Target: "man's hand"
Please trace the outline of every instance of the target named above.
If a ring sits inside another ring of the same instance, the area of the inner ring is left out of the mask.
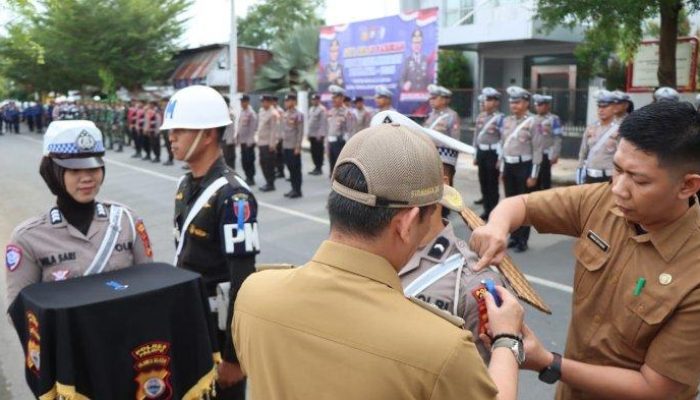
[[[492,337],[499,334],[509,334],[516,335],[522,332],[524,312],[522,305],[518,302],[517,298],[502,286],[495,286],[496,290],[502,301],[501,307],[497,306],[493,297],[490,293],[485,292],[485,300],[488,316],[488,326]]]
[[[557,164],[559,160],[559,159],[557,156],[556,158],[552,158],[550,161],[550,164],[553,165]]]
[[[537,185],[537,178],[528,177],[526,182],[526,186],[531,189],[536,187]]]
[[[474,158],[473,163],[473,165],[478,165],[478,162],[477,162],[476,158]]]
[[[226,388],[232,386],[244,379],[245,376],[242,371],[239,364],[225,361],[222,361],[218,367],[218,377],[217,382],[221,388]]]
[[[294,155],[299,155],[301,151],[301,148],[300,147],[296,147],[294,150]]]
[[[534,333],[529,328],[526,324],[523,324],[523,336],[524,348],[526,356],[526,360],[521,367],[525,369],[536,371],[538,372],[550,365],[553,361],[554,357],[552,353],[546,350]]]
[[[502,261],[506,254],[506,244],[508,232],[504,232],[500,229],[495,227],[491,224],[487,224],[474,230],[470,238],[469,247],[480,256],[479,261],[474,265],[473,270],[478,271],[489,265],[498,265]]]

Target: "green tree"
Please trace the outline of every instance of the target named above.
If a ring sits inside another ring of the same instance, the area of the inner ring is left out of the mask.
[[[455,50],[440,50],[438,54],[438,81],[440,85],[450,88],[469,88],[473,87],[473,82],[471,74],[471,69],[469,61],[463,52]]]
[[[291,31],[289,35],[285,35],[272,42],[271,50],[273,58],[258,71],[255,81],[255,89],[259,91],[281,91],[291,89],[296,91],[303,90],[317,90],[317,84],[318,42],[318,28],[297,26]]]
[[[105,0],[97,2],[90,0],[37,0],[35,9],[29,3],[21,8],[21,17],[7,28],[7,35],[0,39],[0,73],[29,89],[43,91],[77,89],[87,85],[111,91],[120,86],[132,88],[161,77],[172,65],[172,56],[177,49],[177,40],[184,30],[181,15],[190,4],[190,0],[164,0],[156,2],[148,0]]]
[[[275,40],[282,39],[291,35],[296,26],[320,26],[324,24],[323,20],[317,15],[317,10],[324,6],[324,0],[266,0],[252,6],[245,17],[237,19],[238,35],[238,44],[259,47],[269,48]]]
[[[562,24],[572,27],[585,26],[589,50],[601,45],[601,39],[614,44],[617,53],[624,62],[631,60],[643,36],[643,23],[650,18],[660,17],[659,42],[659,65],[657,73],[660,85],[676,87],[676,40],[679,30],[679,18],[684,7],[690,13],[700,8],[700,0],[617,0],[595,1],[538,0],[538,16],[544,21],[546,29],[552,29],[556,26]]]

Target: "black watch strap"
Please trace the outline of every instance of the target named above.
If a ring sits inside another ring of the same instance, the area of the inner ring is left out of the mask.
[[[554,358],[551,364],[540,371],[538,377],[540,381],[550,384],[552,384],[560,380],[561,376],[561,368],[562,356],[556,352],[552,352]]]

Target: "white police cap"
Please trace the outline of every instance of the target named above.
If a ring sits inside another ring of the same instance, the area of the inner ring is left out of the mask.
[[[597,104],[611,104],[616,102],[616,96],[611,92],[607,90],[603,89],[601,90],[600,90],[596,93],[595,97]]]
[[[548,95],[534,94],[532,97],[535,104],[550,104],[552,101],[552,96]]]
[[[626,93],[622,91],[618,90],[616,90],[612,92],[612,93],[618,103],[630,101],[630,96]]]
[[[662,100],[673,101],[679,101],[680,97],[679,93],[674,89],[670,87],[660,87],[654,92],[653,97],[658,101]]]
[[[481,97],[482,95],[484,99],[491,98],[500,99],[501,95],[501,93],[497,90],[491,87],[484,87],[481,92]]]
[[[61,120],[50,123],[44,136],[43,149],[43,155],[52,158],[55,163],[65,168],[74,169],[84,169],[95,168],[104,166],[103,156],[105,152],[102,135],[100,131],[92,121],[82,120]]]
[[[393,97],[393,93],[386,86],[382,85],[379,85],[375,87],[375,97],[386,97],[390,98]]]
[[[529,101],[531,96],[530,92],[521,87],[517,86],[511,86],[506,89],[509,97],[509,101],[515,101],[524,100]]]
[[[334,96],[339,95],[345,95],[345,89],[337,85],[330,85],[328,89],[330,93]]]

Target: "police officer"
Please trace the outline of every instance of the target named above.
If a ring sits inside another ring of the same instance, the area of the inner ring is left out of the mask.
[[[240,99],[241,109],[238,120],[237,133],[237,140],[240,145],[241,157],[241,165],[246,177],[246,182],[250,185],[255,183],[254,177],[256,172],[255,165],[255,133],[257,129],[257,115],[250,105],[250,98],[247,94],[243,94]]]
[[[459,140],[461,135],[460,128],[460,119],[458,115],[455,111],[448,107],[448,103],[453,93],[442,86],[432,85],[428,86],[429,93],[432,98],[432,109],[427,119],[424,123],[424,127],[430,128]]]
[[[654,102],[661,101],[674,101],[676,102],[680,100],[680,96],[678,92],[674,88],[668,87],[659,87],[653,94],[653,98]]]
[[[328,88],[332,95],[332,107],[328,112],[328,155],[330,167],[330,174],[332,174],[337,158],[349,137],[353,131],[356,122],[354,115],[349,109],[345,107],[343,103],[345,95],[345,90],[337,85],[332,85]]]
[[[258,126],[256,134],[260,160],[260,166],[267,184],[259,188],[261,192],[275,191],[275,162],[276,146],[278,135],[279,115],[275,109],[273,97],[269,95],[263,95],[261,100],[262,106],[259,111],[258,122]]]
[[[499,200],[499,177],[498,162],[504,117],[499,111],[501,93],[490,87],[484,87],[480,93],[482,111],[477,117],[475,122],[473,146],[477,152],[474,162],[478,167],[478,174],[484,211],[481,216],[485,221]]]
[[[619,125],[625,119],[634,109],[634,104],[628,94],[618,90],[611,92],[615,98],[615,116]]]
[[[546,95],[535,94],[533,98],[536,110],[536,114],[534,118],[533,139],[533,164],[540,166],[539,174],[537,178],[537,187],[539,190],[551,188],[551,167],[558,162],[559,156],[561,150],[562,134],[562,128],[560,118],[556,115],[550,112],[552,96]]]
[[[283,125],[282,138],[283,148],[285,164],[289,172],[292,190],[283,196],[292,199],[302,197],[301,187],[302,181],[301,146],[303,140],[304,126],[304,121],[303,114],[296,109],[297,99],[296,93],[290,93],[285,96],[285,106],[286,110],[282,117],[282,127]]]
[[[278,122],[278,129],[277,138],[278,140],[276,144],[275,163],[276,178],[285,178],[284,169],[285,165],[284,160],[284,156],[282,140],[283,120],[282,116],[286,110],[279,105],[279,96],[273,96],[274,106],[275,110],[277,114]]]
[[[102,157],[105,151],[102,135],[93,122],[82,120],[51,122],[44,137],[43,156],[39,170],[50,191],[56,196],[56,205],[46,212],[19,225],[14,231],[6,248],[6,292],[9,306],[23,288],[33,283],[63,280],[120,269],[152,261],[152,248],[144,223],[131,209],[117,203],[95,200],[105,178],[105,169]]]
[[[533,163],[533,138],[534,116],[529,113],[529,108],[531,93],[520,87],[512,86],[507,89],[511,114],[503,120],[502,151],[500,162],[506,197],[510,197],[529,192],[535,189],[539,172],[539,164]],[[530,227],[522,227],[512,233],[507,246],[517,252],[523,252],[527,250],[530,231]]]
[[[355,107],[354,113],[355,112],[356,123],[355,128],[353,134],[358,132],[369,127],[371,119],[374,114],[372,109],[367,108],[364,102],[364,98],[360,96],[356,96],[353,102]]]
[[[153,153],[153,158],[151,162],[156,163],[160,163],[161,150],[160,135],[159,128],[162,124],[161,117],[161,113],[158,108],[158,104],[155,100],[148,103],[148,107],[145,113],[145,118],[144,133],[148,139],[147,139],[150,144],[150,148]],[[145,160],[151,160],[148,156],[148,146]]]
[[[308,173],[311,175],[322,175],[322,170],[324,155],[324,141],[328,131],[328,122],[326,114],[327,110],[320,100],[320,94],[311,94],[311,106],[308,111],[308,138],[310,143],[312,160],[315,168]]]
[[[225,127],[232,123],[226,104],[222,96],[210,87],[195,85],[182,89],[174,94],[166,108],[162,129],[169,129],[172,148],[176,159],[187,162],[191,169],[180,181],[175,200],[175,215],[174,220],[177,247],[175,263],[177,267],[186,269],[202,274],[209,296],[215,296],[219,283],[230,282],[229,293],[230,304],[234,303],[239,288],[244,279],[255,270],[255,259],[259,249],[256,200],[244,181],[226,165],[221,155],[219,143]],[[219,348],[223,350],[223,360],[218,367],[218,385],[227,389],[220,392],[217,398],[245,399],[245,382],[233,348],[229,328],[219,333]],[[227,315],[225,321],[231,321],[231,306],[226,310],[217,310],[217,314]]]
[[[615,99],[612,93],[606,90],[601,90],[596,94],[598,119],[594,124],[588,126],[583,136],[579,154],[577,174],[577,184],[607,182],[612,178],[613,170],[613,158],[619,140],[618,127],[615,117],[613,104]]]
[[[375,92],[374,96],[375,102],[377,108],[377,112],[389,110],[395,110],[392,106],[392,102],[393,94],[385,85],[379,85],[375,87]]]

